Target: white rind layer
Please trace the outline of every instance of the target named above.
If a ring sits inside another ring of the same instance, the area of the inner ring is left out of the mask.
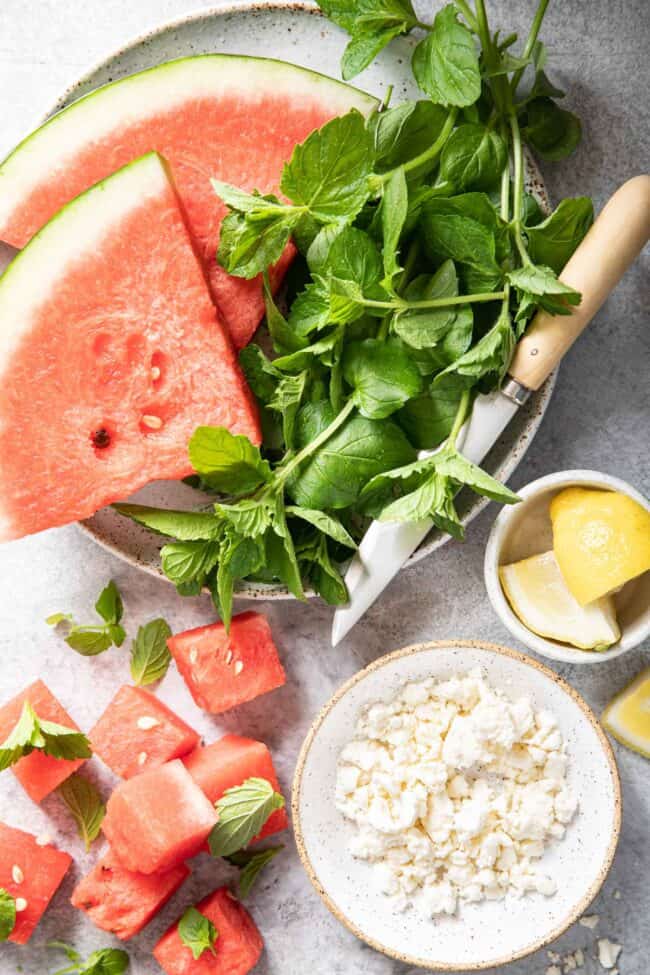
[[[372,96],[321,74],[280,61],[251,57],[215,54],[191,57],[169,62],[102,87],[78,100],[55,116],[23,141],[0,165],[0,229],[9,225],[13,213],[17,211],[35,187],[53,178],[56,172],[92,143],[115,131],[154,115],[180,106],[190,98],[238,95],[252,105],[270,93],[286,97],[296,104],[318,100],[326,104],[333,114],[340,114],[355,107],[365,114],[378,104]]]
[[[148,200],[169,193],[170,186],[165,165],[157,153],[151,153],[131,163],[71,201],[37,233],[24,250],[19,253],[0,279],[0,384],[11,365],[12,354],[32,326],[33,316],[43,304],[44,297],[55,293],[57,282],[65,276],[78,260],[101,249],[101,244],[129,213],[141,208]]]

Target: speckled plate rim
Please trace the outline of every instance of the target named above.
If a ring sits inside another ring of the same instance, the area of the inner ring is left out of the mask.
[[[299,857],[311,883],[329,910],[351,933],[377,951],[403,963],[433,971],[463,972],[497,968],[523,958],[555,941],[585,912],[602,887],[610,871],[620,836],[622,819],[622,793],[619,773],[612,747],[597,717],[583,698],[573,687],[546,665],[525,654],[507,647],[489,642],[459,639],[426,642],[411,645],[378,658],[346,681],[323,707],[313,722],[301,748],[293,780],[291,808],[294,833]],[[425,959],[395,952],[367,935],[351,922],[321,885],[308,854],[302,828],[300,808],[303,772],[313,743],[327,717],[340,700],[353,688],[371,674],[390,663],[419,653],[453,648],[469,648],[508,657],[534,669],[553,681],[576,703],[596,732],[609,768],[614,794],[614,827],[604,862],[597,877],[583,897],[559,925],[542,938],[521,950],[495,960],[459,965]]]
[[[126,43],[107,53],[67,87],[38,124],[43,124],[52,115],[63,108],[81,87],[91,82],[93,78],[109,61],[120,57],[158,35],[195,22],[240,13],[259,11],[295,11],[317,17],[323,16],[318,7],[305,0],[232,0],[224,6],[201,8],[167,21],[136,36]],[[503,460],[491,473],[499,480],[506,482],[522,461],[540,426],[550,402],[557,378],[557,369],[533,396],[533,411]],[[158,565],[152,565],[105,536],[89,520],[76,523],[80,530],[105,550],[131,565],[157,578],[166,578]],[[235,591],[235,598],[294,599],[284,586],[270,583],[239,584]],[[405,569],[431,554],[450,540],[450,536],[434,529],[404,564]],[[533,157],[526,151],[526,167],[529,181],[534,187],[543,209],[550,213],[551,206],[541,174]],[[462,525],[467,526],[481,513],[490,502],[489,498],[474,496],[461,517]],[[316,593],[306,589],[305,596],[312,597]]]

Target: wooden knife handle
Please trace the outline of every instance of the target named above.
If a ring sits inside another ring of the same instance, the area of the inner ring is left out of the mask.
[[[527,388],[537,390],[546,379],[597,312],[650,237],[650,175],[640,175],[623,184],[608,202],[560,275],[561,280],[582,294],[581,304],[572,309],[570,316],[553,316],[543,311],[537,313],[524,336],[518,343],[509,371],[510,376]]]

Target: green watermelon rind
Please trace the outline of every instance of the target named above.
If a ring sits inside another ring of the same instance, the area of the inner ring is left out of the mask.
[[[12,217],[34,190],[56,176],[56,167],[63,167],[97,138],[103,137],[125,125],[144,119],[156,109],[165,109],[176,100],[179,106],[200,93],[208,94],[219,80],[223,88],[216,90],[238,92],[249,98],[283,92],[292,98],[316,97],[344,111],[356,107],[365,115],[378,106],[377,99],[358,89],[320,73],[279,60],[242,55],[206,54],[175,59],[102,86],[76,100],[22,140],[0,164],[0,240],[8,231]],[[138,107],[139,90],[145,96]],[[118,104],[122,114],[114,113]]]

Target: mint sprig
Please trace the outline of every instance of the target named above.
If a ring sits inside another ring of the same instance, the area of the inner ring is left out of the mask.
[[[88,851],[93,841],[98,837],[106,811],[106,807],[96,787],[86,778],[77,773],[64,780],[57,790],[74,819],[77,826],[78,833]]]
[[[54,758],[72,760],[91,757],[92,752],[89,741],[84,734],[76,730],[39,718],[29,702],[25,701],[17,724],[4,742],[0,746],[0,771],[8,768],[33,751],[38,750]]]
[[[191,907],[185,911],[178,924],[178,932],[181,942],[191,951],[193,958],[197,961],[206,950],[216,956],[215,944],[220,935],[213,922],[195,908]]]
[[[3,888],[0,888],[0,942],[5,942],[9,937],[15,927],[16,917],[16,909],[15,898]]]
[[[52,975],[123,975],[129,968],[129,956],[124,950],[113,948],[105,948],[94,951],[84,960],[82,955],[72,946],[62,941],[52,941],[47,944],[48,948],[64,952],[71,964],[64,968],[58,970]]]
[[[166,642],[171,635],[171,630],[167,622],[162,617],[151,621],[139,628],[136,637],[132,642],[130,667],[132,679],[137,686],[145,686],[157,682],[165,676],[171,661],[171,655]]]
[[[243,849],[258,835],[273,812],[284,807],[285,801],[280,793],[275,792],[268,780],[252,776],[241,785],[227,790],[216,804],[219,820],[210,833],[208,840],[211,854],[216,857],[224,857],[229,856]]]
[[[231,864],[240,868],[238,884],[241,897],[246,899],[262,870],[284,849],[283,844],[259,850],[241,850],[225,857]]]
[[[101,593],[95,604],[95,610],[105,623],[101,625],[78,625],[69,613],[55,613],[46,618],[46,624],[56,627],[61,627],[65,633],[64,640],[70,647],[83,656],[94,656],[104,652],[114,645],[120,647],[127,636],[121,624],[123,613],[123,605],[121,596],[115,582],[111,580]]]

